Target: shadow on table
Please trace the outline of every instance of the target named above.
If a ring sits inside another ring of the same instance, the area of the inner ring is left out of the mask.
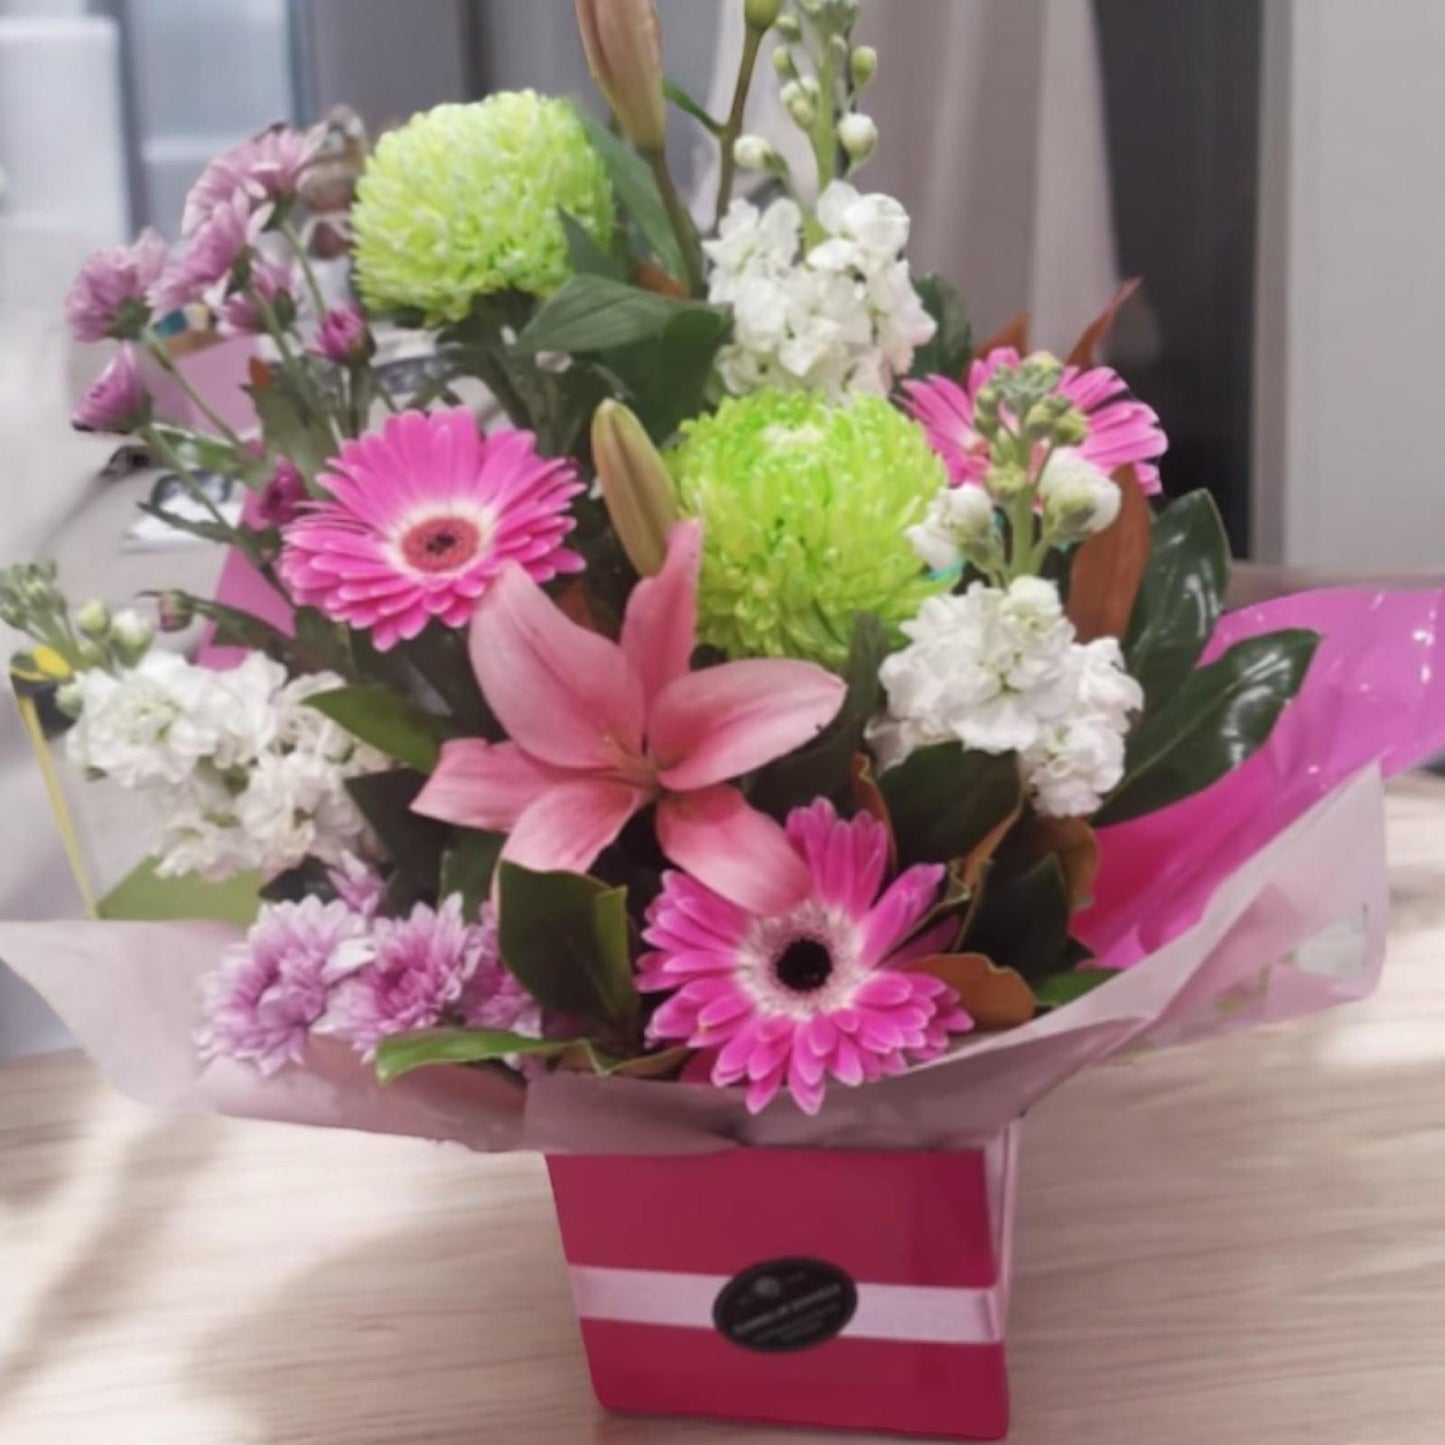
[[[217,1127],[212,1121],[190,1118],[164,1122],[134,1141],[114,1172],[109,1203],[98,1228],[76,1250],[73,1257],[37,1301],[15,1336],[14,1345],[0,1363],[0,1406],[45,1366],[52,1350],[88,1328],[124,1311],[163,1239],[167,1223],[186,1205],[185,1181],[203,1172],[213,1154]]]
[[[23,1083],[16,1083],[13,1069],[1,1087],[25,1089],[27,1104],[22,1125],[6,1134],[3,1165],[0,1169],[0,1228],[10,1219],[40,1206],[68,1180],[74,1163],[74,1148],[85,1136],[84,1121],[88,1103],[109,1086],[95,1068],[75,1068],[74,1054],[64,1052],[25,1062]]]

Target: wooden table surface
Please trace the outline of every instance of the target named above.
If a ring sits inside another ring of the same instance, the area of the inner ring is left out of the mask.
[[[693,1422],[607,1418],[590,1397],[542,1168],[534,1157],[478,1157],[420,1143],[221,1120],[159,1117],[119,1099],[81,1056],[59,1055],[0,1068],[0,1440],[6,1445],[548,1445],[785,1444],[841,1437]],[[1301,1023],[1098,1069],[1040,1107],[1025,1130],[1017,1283],[1010,1325],[1017,1445],[1437,1445],[1445,1436],[1445,784],[1417,777],[1394,785],[1390,802],[1396,929],[1384,987],[1373,1001]]]

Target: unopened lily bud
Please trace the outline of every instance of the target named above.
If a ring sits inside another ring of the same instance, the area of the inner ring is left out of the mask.
[[[861,46],[852,51],[849,61],[851,76],[855,89],[861,90],[869,83],[876,73],[878,64],[878,54],[875,48],[868,46]]]
[[[623,134],[642,152],[656,153],[665,146],[666,119],[660,27],[654,0],[575,0],[577,19],[588,66],[597,85],[609,105]]]
[[[175,633],[183,631],[190,626],[196,615],[194,600],[182,591],[166,590],[157,600],[157,612],[160,629],[167,633]]]
[[[94,637],[103,637],[111,628],[111,618],[109,610],[101,599],[92,598],[81,606],[76,612],[75,617],[76,624],[82,633]]]
[[[837,130],[839,143],[854,165],[860,164],[871,156],[876,148],[878,137],[877,126],[871,118],[860,113],[852,113],[839,120]]]
[[[783,9],[784,0],[745,0],[745,22],[749,28],[758,31],[766,31],[776,23]]]
[[[733,154],[735,164],[744,171],[764,172],[770,169],[777,159],[777,151],[764,137],[754,134],[744,134],[734,143]]]
[[[1042,504],[1045,534],[1053,541],[1066,543],[1082,540],[1110,526],[1119,514],[1122,499],[1120,489],[1111,477],[1074,449],[1057,450],[1050,458],[1037,487]]]
[[[591,431],[594,464],[608,513],[623,549],[639,574],[648,577],[659,572],[665,558],[667,532],[678,519],[674,485],[665,463],[635,414],[622,404],[609,400],[602,402],[594,414]]]
[[[116,614],[111,629],[111,642],[123,663],[131,667],[139,661],[149,648],[156,634],[156,625],[151,619],[132,609],[128,609]]]

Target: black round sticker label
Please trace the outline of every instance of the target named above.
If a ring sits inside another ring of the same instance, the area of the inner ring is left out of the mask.
[[[766,1262],[750,1268],[732,1279],[720,1292],[713,1307],[714,1325],[723,1336],[740,1347],[763,1353],[777,1353],[808,1349],[832,1339],[844,1330],[857,1310],[857,1285],[843,1270],[821,1261],[794,1258]]]

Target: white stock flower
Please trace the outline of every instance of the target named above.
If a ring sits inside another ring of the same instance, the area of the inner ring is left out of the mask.
[[[1118,516],[1122,500],[1120,488],[1112,478],[1073,448],[1060,448],[1050,457],[1038,484],[1038,493],[1042,502],[1046,531],[1060,541],[1080,540],[1108,527]]]
[[[1142,689],[1125,671],[1118,645],[1112,638],[1079,645],[1053,583],[1027,576],[1013,581],[1006,590],[975,582],[963,595],[929,599],[913,622],[903,625],[911,644],[886,660],[879,672],[888,699],[887,712],[870,724],[869,738],[884,769],[897,763],[917,747],[952,739],[988,753],[1018,752],[1038,811],[1055,816],[1089,815],[1122,776],[1125,738],[1132,715],[1143,705]]]
[[[794,201],[782,197],[763,211],[745,201],[735,200],[721,223],[717,238],[703,244],[710,263],[709,300],[734,308],[734,336],[719,358],[719,368],[728,390],[742,395],[765,386],[818,390],[837,400],[859,392],[884,395],[911,363],[914,350],[933,335],[935,327],[914,290],[906,262],[899,258],[910,230],[907,213],[897,201],[882,195],[862,195],[846,182],[834,182],[820,197],[816,214],[825,237],[805,253],[803,214]]]
[[[1022,755],[1024,770],[1037,810],[1047,816],[1090,816],[1124,775],[1125,740],[1132,715],[1143,706],[1143,691],[1137,681],[1128,674],[1117,642],[1111,638],[1072,647],[1076,668],[1076,705],[1064,721],[1045,729],[1039,741]]]
[[[975,486],[946,486],[936,494],[922,523],[905,529],[906,536],[925,565],[938,572],[945,572],[961,566],[968,555],[986,543],[994,524],[994,505],[987,493]]]

